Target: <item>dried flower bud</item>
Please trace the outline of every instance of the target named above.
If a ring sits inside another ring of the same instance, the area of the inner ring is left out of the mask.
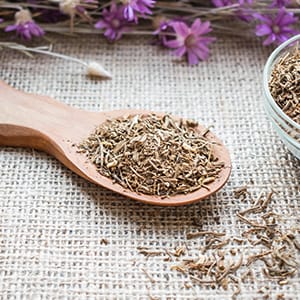
[[[80,3],[80,0],[61,0],[59,4],[60,10],[64,13],[70,15],[74,15],[76,8]]]
[[[23,9],[21,10],[17,12],[16,12],[15,16],[15,20],[17,25],[26,23],[27,22],[32,21],[32,19],[30,11],[26,9]]]
[[[162,23],[163,23],[167,21],[166,17],[165,17],[161,15],[153,17],[152,24],[152,25],[154,29],[155,30],[159,29]]]
[[[93,61],[93,62],[88,63],[87,68],[87,74],[91,76],[94,76],[108,78],[112,78],[111,74],[107,71],[98,63]]]

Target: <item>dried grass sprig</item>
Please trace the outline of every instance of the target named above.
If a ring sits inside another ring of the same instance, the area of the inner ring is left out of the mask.
[[[80,59],[62,54],[58,53],[52,51],[52,45],[48,46],[32,47],[27,47],[23,45],[17,43],[7,42],[0,42],[0,49],[2,48],[6,48],[19,51],[30,57],[33,57],[30,52],[35,53],[42,54],[59,58],[77,63],[84,66],[86,70],[87,75],[100,77],[107,78],[111,78],[111,74],[98,63],[93,61],[89,62],[86,62]]]
[[[264,36],[264,45],[277,44],[299,31],[299,23],[296,16],[300,14],[300,9],[298,0],[290,1],[243,1],[237,0],[217,1],[213,0],[201,1],[186,0],[182,1],[131,0],[123,1],[119,0],[105,1],[66,0],[28,1],[22,1],[3,1],[0,5],[0,31],[14,32],[22,39],[30,39],[43,36],[49,32],[64,34],[103,34],[109,41],[116,41],[124,35],[143,35],[152,36],[157,40],[158,44],[168,48],[174,49],[173,53],[180,57],[187,57],[190,64],[196,64],[200,61],[208,58],[210,43],[216,39],[207,35],[209,32],[244,36],[242,37]]]

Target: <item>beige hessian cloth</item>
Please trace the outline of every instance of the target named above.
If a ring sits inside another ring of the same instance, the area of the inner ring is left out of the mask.
[[[101,81],[87,78],[82,67],[71,62],[40,55],[31,59],[16,51],[0,51],[0,79],[23,90],[48,95],[70,105],[88,110],[98,111],[125,108],[151,109],[195,119],[206,125],[213,125],[213,130],[225,143],[231,152],[233,167],[231,178],[225,188],[214,196],[200,203],[184,207],[164,208],[149,206],[132,201],[89,183],[67,169],[55,159],[44,153],[29,149],[0,148],[0,299],[155,299],[231,299],[232,286],[226,291],[199,285],[189,289],[183,286],[189,281],[187,277],[169,269],[177,261],[165,262],[161,256],[147,258],[138,252],[137,246],[145,246],[154,249],[166,248],[171,249],[186,242],[186,232],[197,229],[192,223],[195,218],[201,221],[205,230],[225,230],[230,235],[237,234],[243,225],[235,217],[236,208],[247,208],[251,204],[232,198],[233,189],[253,181],[249,188],[256,196],[262,189],[267,192],[273,186],[277,193],[271,205],[274,211],[284,214],[289,226],[299,226],[300,200],[299,192],[300,164],[287,150],[276,135],[263,109],[262,82],[262,69],[271,49],[263,48],[259,42],[230,37],[220,37],[213,47],[211,59],[193,68],[175,61],[166,51],[150,45],[147,39],[127,38],[112,45],[97,36],[78,37],[74,38],[51,36],[55,51],[78,57],[86,61],[95,60],[102,63],[113,75],[113,80]],[[238,299],[261,299],[262,295],[257,292],[263,286],[270,288],[269,293],[275,300],[277,295],[284,294],[286,299],[299,299],[300,291],[299,275],[293,278],[289,285],[281,286],[263,277],[258,263],[256,283],[246,282]],[[203,238],[188,241],[189,250],[193,253],[204,243]],[[146,270],[156,283],[151,282],[142,269]],[[108,244],[103,243],[102,239],[107,239]]]

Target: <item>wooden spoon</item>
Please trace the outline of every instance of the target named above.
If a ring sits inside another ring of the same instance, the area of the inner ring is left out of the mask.
[[[90,162],[84,154],[77,153],[77,147],[73,144],[77,144],[88,137],[100,124],[108,119],[121,117],[125,115],[148,114],[152,112],[140,110],[123,110],[95,113],[73,108],[48,97],[21,92],[0,81],[0,145],[7,146],[14,146],[29,147],[45,151],[56,157],[60,161],[67,167],[82,177],[96,184],[133,199],[150,204],[166,206],[175,206],[187,204],[201,200],[217,192],[225,184],[229,177],[231,170],[231,165],[229,153],[218,138],[209,132],[206,136],[209,140],[218,143],[215,147],[215,154],[221,161],[225,163],[225,168],[219,173],[219,177],[209,185],[209,190],[202,188],[194,192],[184,195],[178,195],[166,198],[135,193],[126,189],[120,185],[112,182],[112,180],[99,174],[94,165]],[[204,132],[205,128],[199,125],[199,131]]]

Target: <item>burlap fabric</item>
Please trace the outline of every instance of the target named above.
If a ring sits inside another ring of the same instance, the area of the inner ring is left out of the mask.
[[[166,262],[161,255],[147,258],[138,252],[137,247],[144,246],[153,249],[172,249],[186,242],[186,233],[196,229],[193,220],[198,219],[202,224],[203,229],[225,231],[230,235],[238,234],[243,225],[235,218],[236,209],[249,207],[248,203],[233,198],[233,190],[248,183],[255,196],[262,190],[268,191],[272,186],[277,192],[271,204],[274,211],[284,214],[287,227],[299,226],[299,175],[300,165],[278,138],[266,117],[262,103],[262,69],[271,49],[263,48],[258,41],[251,41],[230,37],[220,37],[213,47],[213,54],[209,60],[193,68],[177,62],[165,51],[150,45],[146,39],[128,38],[112,45],[98,37],[66,37],[51,36],[55,51],[79,57],[87,61],[94,60],[101,62],[113,75],[113,79],[106,81],[92,80],[86,77],[82,68],[74,63],[45,56],[36,56],[32,59],[13,51],[0,51],[0,78],[20,89],[48,95],[68,104],[85,109],[97,111],[125,108],[139,108],[166,112],[197,120],[206,125],[213,125],[213,130],[227,145],[232,156],[233,170],[228,184],[216,195],[200,203],[184,207],[174,208],[147,206],[125,198],[87,182],[70,171],[49,155],[30,149],[0,148],[0,299],[224,299],[231,299],[232,287],[226,290],[196,285],[187,289],[188,277],[170,269],[177,261]],[[282,294],[288,299],[300,299],[300,288],[299,275],[295,276],[288,285],[281,286],[263,277],[258,264],[255,283],[247,282],[243,285],[240,299],[260,299],[264,296],[257,291],[262,287],[270,288],[267,293],[273,299]],[[196,254],[198,249],[203,243],[203,238],[187,241],[189,251]],[[142,269],[149,273],[153,280],[149,279]]]

